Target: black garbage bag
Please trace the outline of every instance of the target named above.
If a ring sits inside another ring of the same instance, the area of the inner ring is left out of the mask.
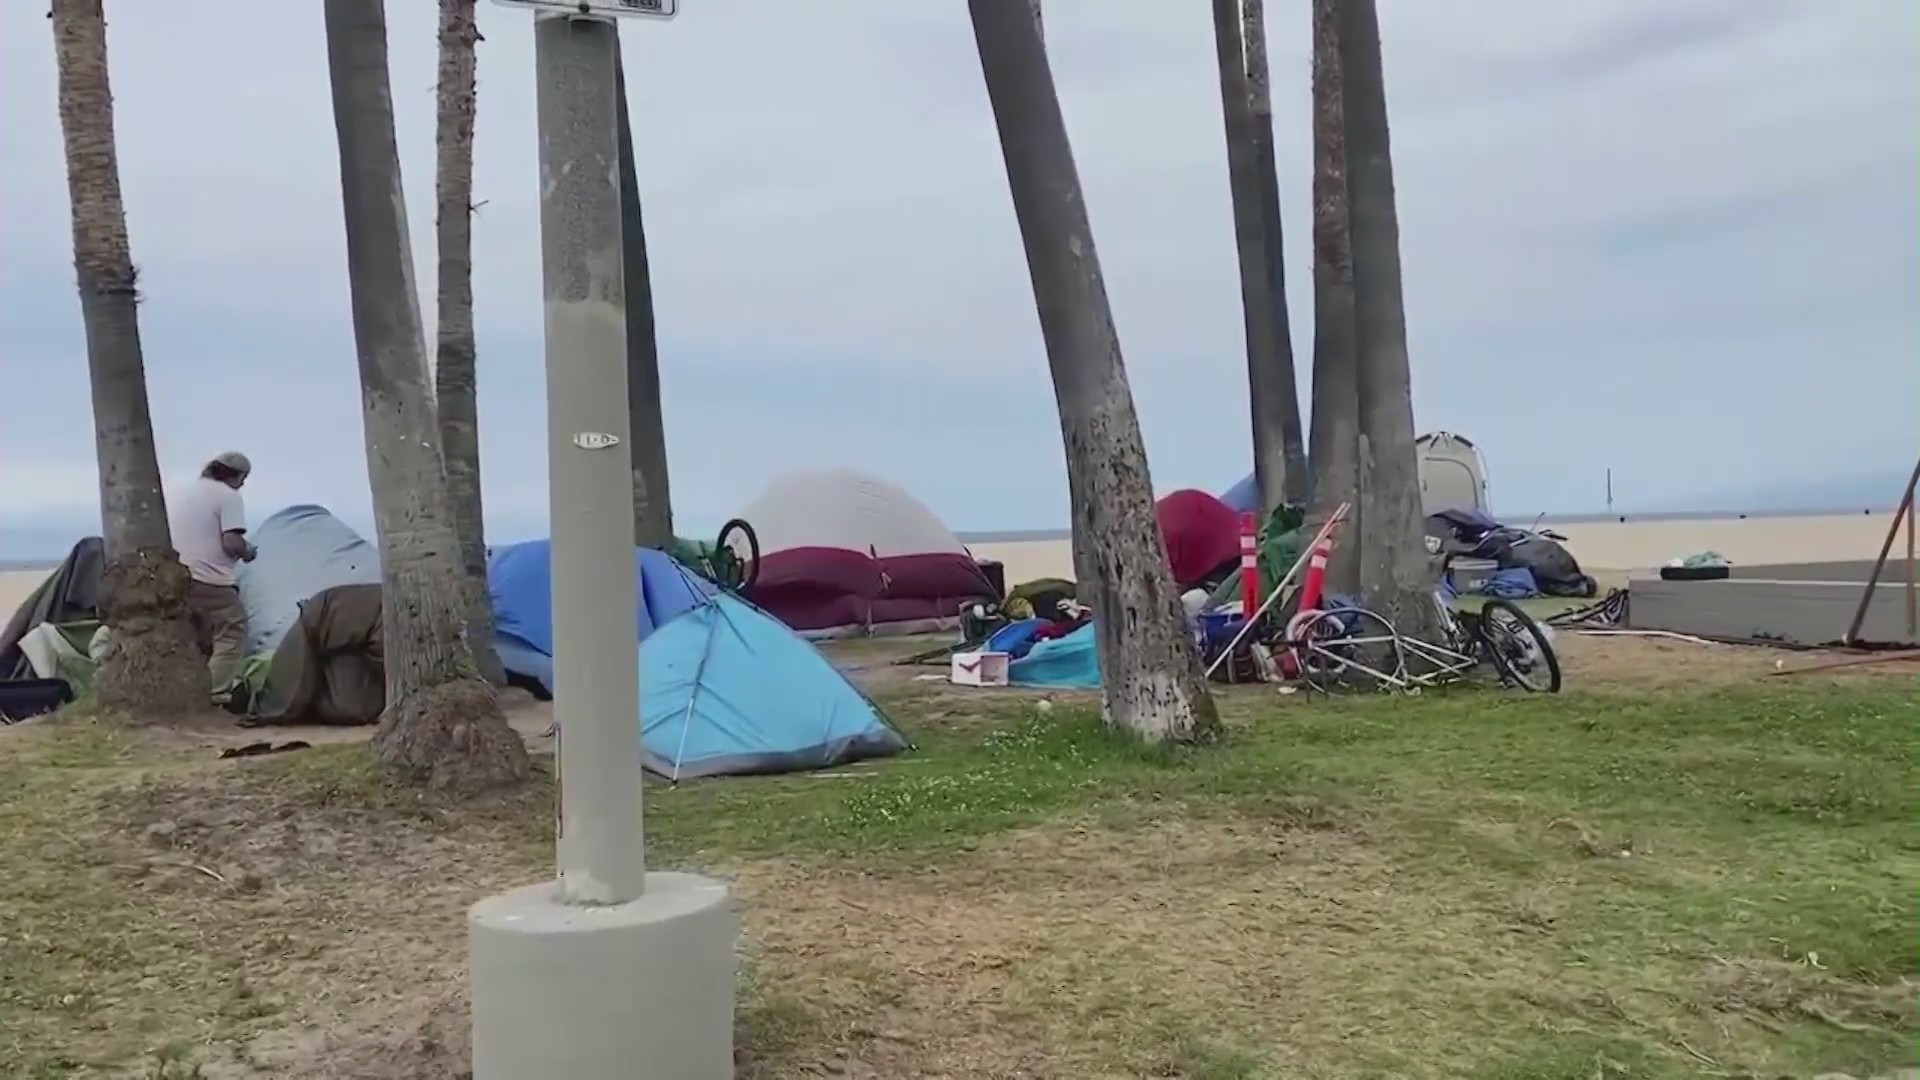
[[[1597,584],[1593,578],[1584,574],[1574,556],[1559,541],[1540,534],[1533,534],[1507,546],[1498,561],[1502,569],[1524,568],[1531,573],[1539,589],[1547,595],[1575,597],[1591,597],[1596,594]]]

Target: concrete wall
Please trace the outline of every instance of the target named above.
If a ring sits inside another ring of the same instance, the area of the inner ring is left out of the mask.
[[[1824,645],[1839,642],[1851,622],[1872,563],[1868,561],[1746,567],[1731,578],[1719,581],[1667,581],[1656,578],[1635,578],[1629,583],[1629,627],[1662,630],[1713,638],[1781,640],[1799,645]],[[1859,635],[1860,641],[1914,645],[1916,636],[1907,629],[1903,568],[1890,565],[1875,593]],[[1762,571],[1779,577],[1752,577]]]
[[[1863,586],[1873,571],[1874,561],[1870,559],[1855,560],[1762,564],[1732,567],[1731,576],[1737,579],[1789,581],[1856,582]],[[1905,559],[1890,556],[1881,578],[1882,586],[1890,583],[1904,585]]]

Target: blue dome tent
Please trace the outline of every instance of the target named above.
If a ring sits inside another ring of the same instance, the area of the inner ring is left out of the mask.
[[[636,549],[641,589],[636,601],[641,630],[640,722],[645,768],[672,780],[714,775],[783,772],[826,767],[901,752],[908,744],[875,707],[811,645],[770,615],[697,576],[660,551]],[[552,689],[551,544],[543,539],[497,548],[489,556],[489,580],[496,620],[496,647],[506,671]]]
[[[1255,475],[1250,473],[1245,477],[1233,485],[1219,495],[1219,500],[1238,513],[1257,513],[1260,509],[1260,497]]]

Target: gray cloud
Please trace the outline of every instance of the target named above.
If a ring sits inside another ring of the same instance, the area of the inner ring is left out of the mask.
[[[1654,501],[1698,492],[1706,465],[1732,490],[1909,457],[1917,440],[1920,138],[1913,93],[1920,8],[1883,2],[1617,0],[1599,5],[1383,0],[1417,407],[1422,424],[1472,431],[1492,454],[1496,503],[1514,512],[1592,507],[1608,465],[1624,495]],[[674,488],[690,526],[719,521],[780,467],[862,462],[910,484],[961,528],[1047,526],[1064,520],[1064,483],[1050,384],[963,4],[690,2],[679,21],[623,29],[655,267]],[[170,471],[234,444],[259,462],[255,506],[314,499],[361,516],[367,506],[324,49],[317,10],[182,0],[110,10],[123,176],[147,297],[143,323],[160,448]],[[1210,29],[1202,7],[1176,19],[1164,5],[1052,0],[1048,36],[1159,486],[1221,487],[1246,468],[1245,381]],[[91,429],[70,255],[49,31],[39,9],[0,6],[0,218],[0,541],[91,516]],[[542,529],[545,480],[531,46],[526,16],[483,4],[476,266],[485,475],[495,534],[530,535]],[[1279,151],[1303,395],[1310,342],[1306,13],[1270,4]],[[418,263],[432,257],[432,5],[390,3],[395,94]]]

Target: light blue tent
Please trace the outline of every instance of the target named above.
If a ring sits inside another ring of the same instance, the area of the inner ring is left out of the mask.
[[[784,772],[833,766],[900,752],[908,743],[881,714],[817,649],[770,615],[713,586],[659,551],[638,549],[641,590],[635,601],[641,625],[640,684],[643,765],[672,780],[712,775]],[[552,691],[551,548],[547,540],[496,548],[490,559],[490,582],[496,618],[498,652],[508,672]]]
[[[303,504],[287,507],[267,517],[248,535],[259,551],[254,562],[240,564],[236,579],[249,624],[245,648],[247,656],[271,655],[299,615],[300,604],[320,591],[340,585],[381,583],[378,550],[322,506]]]

